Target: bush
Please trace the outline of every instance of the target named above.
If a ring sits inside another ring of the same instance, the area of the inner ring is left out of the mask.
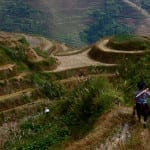
[[[23,38],[19,39],[19,42],[24,45],[27,46],[29,46],[29,44],[25,37],[21,37]]]
[[[112,86],[106,79],[102,78],[97,78],[99,79],[88,80],[84,83],[74,89],[70,95],[65,98],[58,104],[57,109],[58,114],[63,115],[61,114],[66,115],[66,120],[67,120],[66,124],[71,124],[72,126],[78,124],[84,120],[86,123],[90,120],[92,120],[97,117],[97,115],[104,112],[113,107],[113,105],[116,99],[120,101],[122,99],[120,95]],[[74,118],[69,122],[68,120],[69,118]]]
[[[60,98],[63,94],[64,92],[64,90],[60,84],[52,82],[46,82],[48,81],[45,82],[42,84],[40,89],[44,94],[45,95],[49,98],[52,99]]]
[[[118,87],[119,85],[119,89],[123,91],[125,96],[126,102],[129,103],[132,101],[133,101],[133,97],[134,93],[137,88],[136,86],[138,81],[143,80],[146,84],[148,88],[150,84],[150,71],[149,67],[150,57],[149,55],[144,55],[146,56],[138,60],[140,61],[135,62],[132,60],[124,60],[119,68],[119,77],[117,81],[116,80]]]
[[[112,38],[107,45],[112,48],[114,49],[121,50],[149,50],[150,48],[150,40],[146,39],[148,38],[134,36],[132,35],[117,35],[119,36],[112,37]]]
[[[40,75],[42,74],[36,74],[38,73],[34,74],[31,76],[31,80],[34,85],[38,90],[40,92],[45,96],[51,99],[53,99],[60,98],[65,92],[65,91],[62,86],[63,85],[61,85],[58,83],[54,82],[51,80],[45,79],[48,77],[44,76]]]
[[[9,141],[5,144],[5,148],[31,150],[43,150],[48,149],[52,146],[69,138],[73,137],[73,138],[81,136],[89,131],[89,130],[93,124],[95,119],[102,113],[113,107],[115,97],[119,97],[119,93],[115,91],[111,84],[107,80],[103,78],[97,78],[99,79],[88,80],[81,84],[66,95],[61,98],[61,101],[57,101],[57,104],[51,108],[50,116],[46,116],[43,113],[39,118],[35,118],[25,121],[21,126],[21,135],[18,135],[16,139],[13,142]],[[45,90],[52,87],[53,84],[47,83],[44,82]],[[50,94],[48,90],[48,93],[51,97],[51,92]],[[56,90],[52,88],[53,92]],[[58,96],[54,94],[53,96]],[[36,79],[37,81],[37,76]]]
[[[52,58],[48,58],[44,60],[36,62],[32,61],[34,62],[30,61],[27,61],[27,63],[30,69],[37,71],[51,70],[51,69],[55,68],[56,62],[56,60],[55,59],[51,57]]]

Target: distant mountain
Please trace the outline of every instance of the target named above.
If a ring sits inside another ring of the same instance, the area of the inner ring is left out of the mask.
[[[0,30],[12,32],[22,32],[41,35],[53,39],[66,43],[72,46],[84,46],[90,43],[85,40],[81,40],[81,33],[91,27],[91,25],[96,23],[99,16],[90,17],[97,11],[101,12],[106,14],[108,12],[107,7],[108,3],[114,3],[110,9],[115,8],[119,10],[115,16],[112,21],[116,24],[120,23],[128,27],[133,33],[145,35],[150,35],[150,29],[149,31],[150,21],[150,14],[149,16],[150,8],[150,1],[146,0],[96,0],[52,0],[8,0],[10,1],[4,0],[0,0]],[[107,31],[99,28],[100,32],[105,32]],[[115,31],[118,29],[115,29],[114,33],[118,33]]]

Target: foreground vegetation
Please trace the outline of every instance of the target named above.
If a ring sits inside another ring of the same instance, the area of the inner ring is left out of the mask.
[[[147,53],[143,53],[143,55],[138,56],[138,59],[133,59],[136,56],[132,55],[132,59],[120,59],[120,65],[113,66],[109,67],[99,66],[94,67],[92,66],[75,69],[59,72],[42,72],[56,65],[55,59],[47,57],[47,55],[42,53],[42,60],[36,61],[28,57],[27,53],[27,49],[29,46],[25,39],[20,39],[15,47],[11,47],[5,43],[0,44],[1,65],[5,65],[15,63],[17,67],[16,70],[16,74],[12,74],[11,70],[7,69],[11,76],[11,77],[6,76],[5,71],[1,69],[3,76],[0,74],[1,81],[0,84],[0,107],[0,124],[8,126],[10,125],[16,124],[14,128],[9,129],[6,137],[2,139],[3,143],[0,148],[2,149],[27,150],[35,150],[58,149],[62,148],[68,143],[82,138],[90,132],[99,116],[100,116],[112,109],[119,104],[131,106],[134,92],[136,89],[136,85],[139,80],[143,79],[148,87],[150,83],[150,71],[149,67],[150,57]],[[77,77],[77,80],[84,79],[79,82],[75,83],[72,81],[70,82],[71,86],[66,86],[62,80],[70,77]],[[133,36],[126,36],[120,38],[116,36],[113,40],[116,42],[132,41]],[[27,73],[27,75],[21,78],[15,78],[13,77],[19,73]],[[114,75],[109,78],[96,76],[97,75],[101,75],[101,73]],[[49,108],[50,112],[47,114],[44,113],[45,106]],[[126,143],[130,147],[135,143]],[[145,50],[150,50],[147,45]],[[141,45],[137,40],[137,44]],[[130,139],[134,139],[132,135]],[[37,54],[40,54],[39,49]],[[0,130],[3,129],[1,125]],[[115,61],[114,57],[112,61]]]
[[[57,102],[52,106],[50,106],[50,113],[47,115],[42,113],[39,117],[32,118],[20,124],[20,128],[18,130],[19,135],[12,135],[5,145],[6,149],[12,148],[13,149],[27,149],[34,150],[32,149],[41,150],[48,149],[48,147],[52,146],[61,142],[65,140],[69,140],[79,138],[83,136],[89,130],[90,130],[94,122],[99,115],[104,112],[113,107],[115,100],[119,98],[119,102],[122,100],[119,94],[106,79],[100,78],[99,79],[89,80],[84,83],[82,83],[64,96],[60,99],[58,98]]]
[[[137,83],[141,80],[145,81],[146,87],[149,87],[150,83],[150,54],[146,55],[142,58],[135,62],[131,60],[126,60],[122,61],[121,67],[119,69],[119,82],[118,80],[117,85],[119,85],[119,89],[124,92],[124,96],[127,103],[133,103],[133,94],[137,88]]]

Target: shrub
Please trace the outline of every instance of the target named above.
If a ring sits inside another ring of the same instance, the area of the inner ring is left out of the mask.
[[[52,82],[46,82],[48,81],[45,82],[42,84],[40,89],[48,98],[52,99],[59,98],[63,95],[64,91],[64,90],[60,84]]]
[[[17,41],[21,42],[20,43],[26,46],[29,46],[29,44],[25,37],[23,37]]]
[[[52,81],[46,79],[46,77],[45,77],[40,74],[34,74],[31,76],[31,80],[32,82],[39,91],[43,93],[43,95],[44,95],[49,98],[52,99],[60,98],[64,93],[65,91],[62,86],[63,85],[58,84],[60,83],[55,83]]]
[[[48,58],[49,56],[48,51],[44,51],[38,48],[34,48],[34,49],[38,55],[44,57],[44,58]]]
[[[57,61],[53,58],[52,57],[48,58],[44,60],[36,62],[32,61],[34,62],[30,61],[27,61],[27,63],[30,69],[37,71],[47,70],[51,70],[51,69],[55,68],[56,62]]]
[[[108,43],[107,45],[112,48],[114,49],[123,50],[149,50],[150,48],[150,40],[149,40],[146,38],[142,37],[138,37],[131,35],[117,35],[119,36],[112,37],[112,38]]]
[[[136,86],[138,81],[143,80],[146,84],[148,87],[150,84],[150,71],[149,67],[150,57],[149,55],[144,55],[146,56],[142,58],[138,60],[140,61],[135,62],[132,60],[124,60],[119,68],[119,77],[117,81],[116,80],[118,87],[119,85],[119,89],[123,91],[125,96],[126,102],[131,102],[132,99],[133,101],[133,96],[135,91],[137,88]]]
[[[115,102],[116,102],[116,99],[120,101],[123,99],[117,97],[121,97],[119,93],[114,90],[112,86],[106,79],[102,78],[98,78],[98,79],[89,80],[84,83],[83,83],[72,91],[72,93],[60,102],[58,108],[57,108],[58,113],[55,114],[63,115],[64,121],[67,126],[71,129],[73,135],[76,134],[74,131],[78,130],[78,135],[83,132],[88,132],[84,129],[85,125],[88,130],[92,124],[97,117],[98,116],[105,111],[113,107]]]
[[[36,149],[37,150],[43,150],[51,148],[53,145],[72,137],[74,138],[84,134],[90,129],[93,124],[95,119],[103,112],[113,107],[114,99],[120,95],[117,93],[106,79],[102,78],[97,78],[99,79],[87,80],[86,82],[82,83],[62,98],[61,101],[57,101],[57,104],[51,108],[50,116],[45,116],[45,114],[41,114],[38,118],[34,118],[26,121],[21,125],[21,135],[18,135],[16,139],[13,142],[9,141],[5,144],[5,148],[20,149],[28,150],[28,149],[32,150]],[[54,92],[56,90],[52,88],[53,83],[46,83],[44,82],[45,90],[51,87]],[[52,95],[48,92],[47,94],[50,94],[50,96],[57,96],[56,94]]]

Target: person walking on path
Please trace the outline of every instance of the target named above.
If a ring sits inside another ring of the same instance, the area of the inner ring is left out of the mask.
[[[139,81],[141,82],[138,82],[137,87],[138,89],[135,93],[134,100],[135,98],[135,106],[137,113],[137,115],[140,122],[141,120],[141,114],[144,118],[144,127],[146,127],[146,124],[147,118],[150,112],[149,113],[149,108],[148,104],[147,99],[150,95],[150,92],[148,88],[145,89],[145,83],[143,81]]]

